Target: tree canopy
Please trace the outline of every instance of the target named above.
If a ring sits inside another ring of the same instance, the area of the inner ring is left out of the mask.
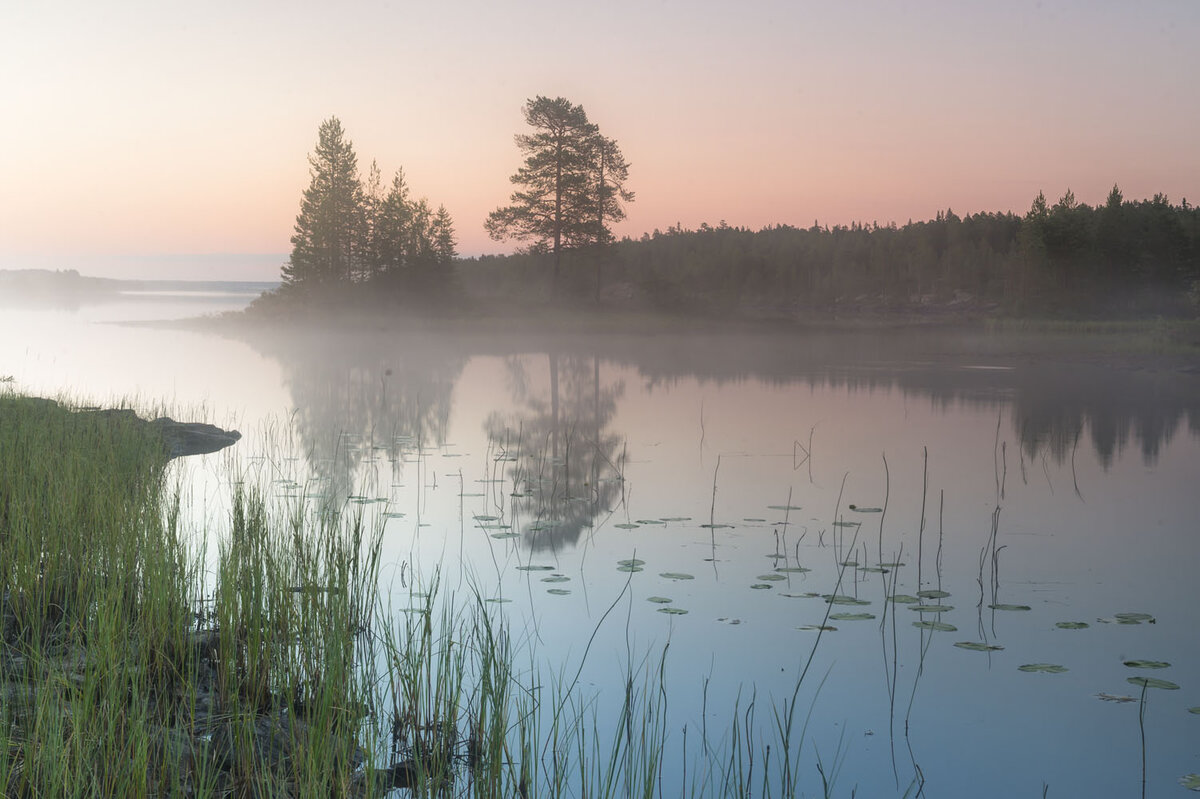
[[[525,158],[522,166],[509,180],[519,188],[510,196],[510,204],[496,209],[488,217],[484,226],[493,240],[514,239],[531,243],[527,251],[554,253],[553,283],[557,285],[562,250],[611,242],[610,224],[624,218],[623,202],[633,201],[634,195],[623,187],[630,169],[616,142],[601,135],[598,126],[590,122],[583,108],[561,97],[552,99],[540,96],[527,101],[522,113],[533,133],[515,135],[516,144]]]

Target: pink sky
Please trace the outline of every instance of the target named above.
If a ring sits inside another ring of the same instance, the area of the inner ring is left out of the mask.
[[[402,165],[415,192],[449,208],[463,255],[509,251],[482,232],[487,212],[506,202],[520,158],[511,138],[522,129],[521,105],[533,95],[563,96],[582,105],[632,162],[629,187],[638,194],[618,235],[718,222],[751,227],[926,219],[949,206],[959,213],[1026,209],[1040,189],[1053,200],[1071,187],[1081,202],[1099,203],[1115,181],[1130,199],[1165,191],[1172,200],[1200,201],[1200,2],[819,3],[794,0],[738,3],[611,0],[606,3],[534,2],[354,3],[335,13],[327,3],[288,2],[180,4],[120,1],[6,4],[0,18],[0,267],[51,266],[113,276],[272,279],[277,273],[261,259],[211,268],[212,275],[179,274],[181,259],[122,261],[111,256],[287,252],[318,124],[332,114],[342,119],[364,168],[375,158],[386,174]]]

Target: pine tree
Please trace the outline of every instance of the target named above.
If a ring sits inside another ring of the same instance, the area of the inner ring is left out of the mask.
[[[309,157],[311,181],[304,193],[292,236],[292,253],[282,272],[285,285],[312,287],[354,281],[361,266],[366,229],[363,188],[358,175],[357,160],[352,144],[346,137],[339,120],[332,116],[320,125],[316,149]]]

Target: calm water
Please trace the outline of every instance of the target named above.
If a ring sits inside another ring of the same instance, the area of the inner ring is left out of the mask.
[[[597,339],[334,333],[236,338],[115,322],[175,318],[241,306],[246,296],[142,296],[71,309],[0,307],[0,370],[21,391],[107,402],[127,399],[238,428],[247,436],[232,452],[190,460],[184,470],[199,521],[219,530],[230,465],[258,478],[284,499],[324,495],[367,513],[385,514],[385,578],[401,604],[416,576],[439,570],[445,596],[491,598],[545,675],[575,676],[602,719],[611,717],[628,668],[654,673],[665,650],[668,753],[696,746],[705,731],[713,748],[725,744],[735,704],[761,735],[811,657],[797,700],[807,731],[797,762],[807,796],[821,794],[816,763],[835,776],[834,795],[901,796],[922,774],[925,796],[1042,796],[1139,796],[1142,749],[1137,702],[1104,701],[1099,695],[1140,697],[1137,674],[1174,681],[1180,690],[1149,689],[1144,713],[1149,796],[1181,795],[1178,778],[1200,770],[1200,665],[1196,488],[1200,471],[1200,377],[1171,369],[1111,368],[1094,357],[1068,360],[1047,343],[947,336],[613,336]],[[920,612],[887,596],[944,590],[941,612]],[[1066,667],[1064,673],[1028,673],[1017,667],[1038,662]],[[1154,623],[1118,624],[1121,613],[1149,614]],[[1168,662],[1158,670],[1128,668],[1130,659]],[[988,643],[1004,649],[972,652],[956,642]],[[620,571],[620,560],[644,560],[641,572]],[[938,631],[913,626],[922,619],[956,628]],[[667,768],[664,795],[683,777]],[[829,604],[821,597],[835,594],[858,602]]]

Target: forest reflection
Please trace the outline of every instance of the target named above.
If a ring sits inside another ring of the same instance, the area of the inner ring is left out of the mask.
[[[286,334],[257,332],[245,336],[255,348],[279,362],[295,405],[294,428],[314,469],[339,492],[348,491],[368,451],[385,452],[399,470],[415,451],[445,444],[455,389],[466,365],[477,356],[503,359],[507,384],[481,424],[519,495],[513,498],[514,525],[530,548],[541,549],[577,541],[584,530],[620,503],[626,432],[613,427],[626,386],[612,374],[635,372],[643,392],[686,380],[726,383],[749,381],[850,391],[899,390],[906,397],[924,399],[938,407],[1006,408],[1024,457],[1064,461],[1088,445],[1105,468],[1132,446],[1150,466],[1175,434],[1200,435],[1200,375],[1171,368],[1122,368],[1095,354],[1069,357],[1045,342],[1032,346],[981,335],[760,334],[559,336],[552,341],[534,336],[479,336],[312,331]]]

